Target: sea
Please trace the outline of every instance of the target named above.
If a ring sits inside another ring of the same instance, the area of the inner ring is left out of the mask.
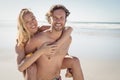
[[[119,59],[120,57],[120,22],[69,22],[65,25],[67,26],[71,26],[73,29],[73,31],[71,35],[72,37],[72,42],[70,46],[69,53],[72,55],[77,55],[78,57],[85,58],[91,58],[89,57],[96,58],[108,58]],[[15,44],[16,44],[17,32],[17,22],[13,21],[1,21],[0,24],[0,38],[1,36],[0,43],[0,51],[5,50],[7,51],[6,48],[9,50],[14,50]],[[39,22],[39,25],[45,25],[49,23],[45,22],[41,22],[43,21]],[[2,54],[1,52],[0,54]]]
[[[119,73],[120,75],[120,22],[68,22],[67,21],[66,26],[71,26],[73,29],[71,36],[72,36],[72,41],[68,52],[69,54],[69,55],[78,57],[80,61],[85,80],[120,80]],[[16,74],[17,69],[14,71],[15,68],[17,68],[15,59],[17,57],[13,56],[15,55],[15,47],[17,35],[17,22],[15,21],[0,21],[0,63],[2,63],[3,67],[2,65],[1,69],[5,69],[7,70],[12,69],[13,71],[13,72],[5,74],[1,73],[2,76],[1,79],[6,80],[7,80],[6,75],[10,77],[9,74],[11,74],[13,80],[18,77],[20,77],[20,79],[18,80],[21,80],[20,72],[17,72],[19,74]],[[47,24],[49,23],[40,21],[39,24],[40,25],[49,25]],[[67,79],[64,77],[65,71],[63,71],[62,74],[64,80],[73,80],[70,78],[71,79]],[[6,67],[6,65],[9,65],[9,67]]]

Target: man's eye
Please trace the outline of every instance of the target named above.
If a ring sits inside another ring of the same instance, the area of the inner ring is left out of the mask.
[[[64,17],[61,17],[61,19],[64,19]]]
[[[36,19],[34,18],[33,18],[32,21]]]

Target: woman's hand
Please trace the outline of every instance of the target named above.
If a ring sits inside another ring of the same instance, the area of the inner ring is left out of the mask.
[[[51,26],[47,25],[45,26],[44,24],[43,26],[39,27],[39,31],[41,32],[46,30],[51,28],[49,27]]]
[[[52,44],[48,43],[45,43],[38,49],[42,49],[45,55],[46,53],[47,56],[51,56],[55,54],[57,50],[57,45]]]

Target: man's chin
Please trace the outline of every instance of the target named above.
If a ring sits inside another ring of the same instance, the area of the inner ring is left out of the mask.
[[[63,29],[64,28],[61,28],[57,29],[54,30],[58,31],[62,31]]]

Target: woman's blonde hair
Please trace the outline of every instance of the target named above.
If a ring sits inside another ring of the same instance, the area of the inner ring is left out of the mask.
[[[18,18],[18,22],[17,26],[18,28],[18,32],[17,45],[24,45],[30,38],[30,33],[25,26],[24,17],[25,15],[29,14],[33,14],[29,9],[25,8],[21,10],[19,15]]]

